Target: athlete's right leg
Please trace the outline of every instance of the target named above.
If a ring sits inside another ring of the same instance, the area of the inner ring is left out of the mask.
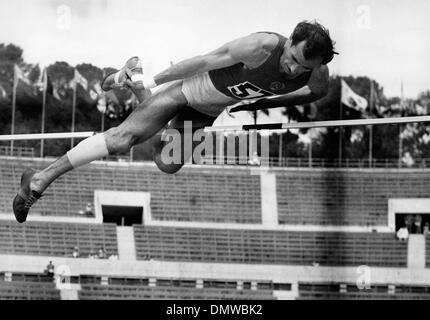
[[[23,174],[21,182],[21,189],[15,198],[13,204],[14,213],[18,222],[24,222],[31,206],[40,196],[52,182],[62,175],[71,170],[88,163],[101,158],[110,154],[119,154],[127,151],[134,145],[142,142],[148,139],[159,131],[187,105],[187,101],[181,90],[182,84],[180,80],[171,84],[161,89],[155,94],[149,97],[132,112],[126,120],[117,127],[112,128],[102,134],[95,135],[84,140],[60,158],[46,168],[39,172],[28,171]]]
[[[178,163],[170,163],[168,159],[163,159],[162,155],[162,151],[168,142],[162,140],[163,133],[157,134],[152,140],[152,145],[153,159],[159,169],[165,173],[172,174],[178,172],[189,159],[192,158],[193,151],[201,142],[192,140],[190,151],[185,146],[185,140],[190,138],[184,135],[185,122],[190,122],[191,128],[191,135],[192,137],[197,130],[202,130],[204,127],[211,126],[216,119],[216,118],[199,112],[191,107],[186,107],[172,120],[166,129],[167,133],[170,129],[175,129],[171,133],[175,134],[179,133],[180,145],[176,146],[181,152],[181,161]]]

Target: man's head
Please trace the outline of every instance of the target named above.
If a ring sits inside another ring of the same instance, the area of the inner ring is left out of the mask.
[[[283,66],[286,73],[292,76],[297,76],[305,72],[310,71],[320,65],[325,65],[333,59],[333,55],[337,54],[334,50],[334,42],[330,39],[329,31],[320,24],[316,22],[311,22],[303,21],[296,26],[291,36],[288,48],[283,56]]]

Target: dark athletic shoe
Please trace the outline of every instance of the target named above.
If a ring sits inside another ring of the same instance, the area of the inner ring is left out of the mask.
[[[28,169],[24,171],[21,177],[21,189],[15,197],[13,201],[13,209],[15,217],[17,222],[21,223],[25,222],[30,208],[42,195],[34,190],[30,190],[30,182],[36,171],[32,169]]]

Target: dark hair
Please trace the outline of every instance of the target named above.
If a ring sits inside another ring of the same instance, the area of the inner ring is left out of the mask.
[[[313,59],[318,57],[322,57],[322,64],[326,64],[330,62],[333,58],[334,54],[339,54],[334,51],[334,41],[330,37],[328,29],[327,29],[316,21],[309,22],[307,21],[303,21],[298,23],[294,30],[291,36],[292,45],[295,45],[302,41],[306,40],[306,43],[303,52],[305,59]]]

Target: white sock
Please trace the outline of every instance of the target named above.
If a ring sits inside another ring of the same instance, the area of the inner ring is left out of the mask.
[[[131,78],[132,81],[135,82],[141,81],[143,84],[144,88],[149,90],[154,88],[158,85],[155,82],[154,77],[145,75],[143,74],[133,74]]]
[[[131,76],[131,80],[134,82],[140,81],[144,81],[145,79],[143,75],[144,74],[134,74]]]
[[[97,160],[106,156],[109,154],[105,140],[104,134],[97,134],[82,141],[77,145],[73,148],[67,152],[67,156],[74,169],[75,168],[87,164],[95,160]]]

